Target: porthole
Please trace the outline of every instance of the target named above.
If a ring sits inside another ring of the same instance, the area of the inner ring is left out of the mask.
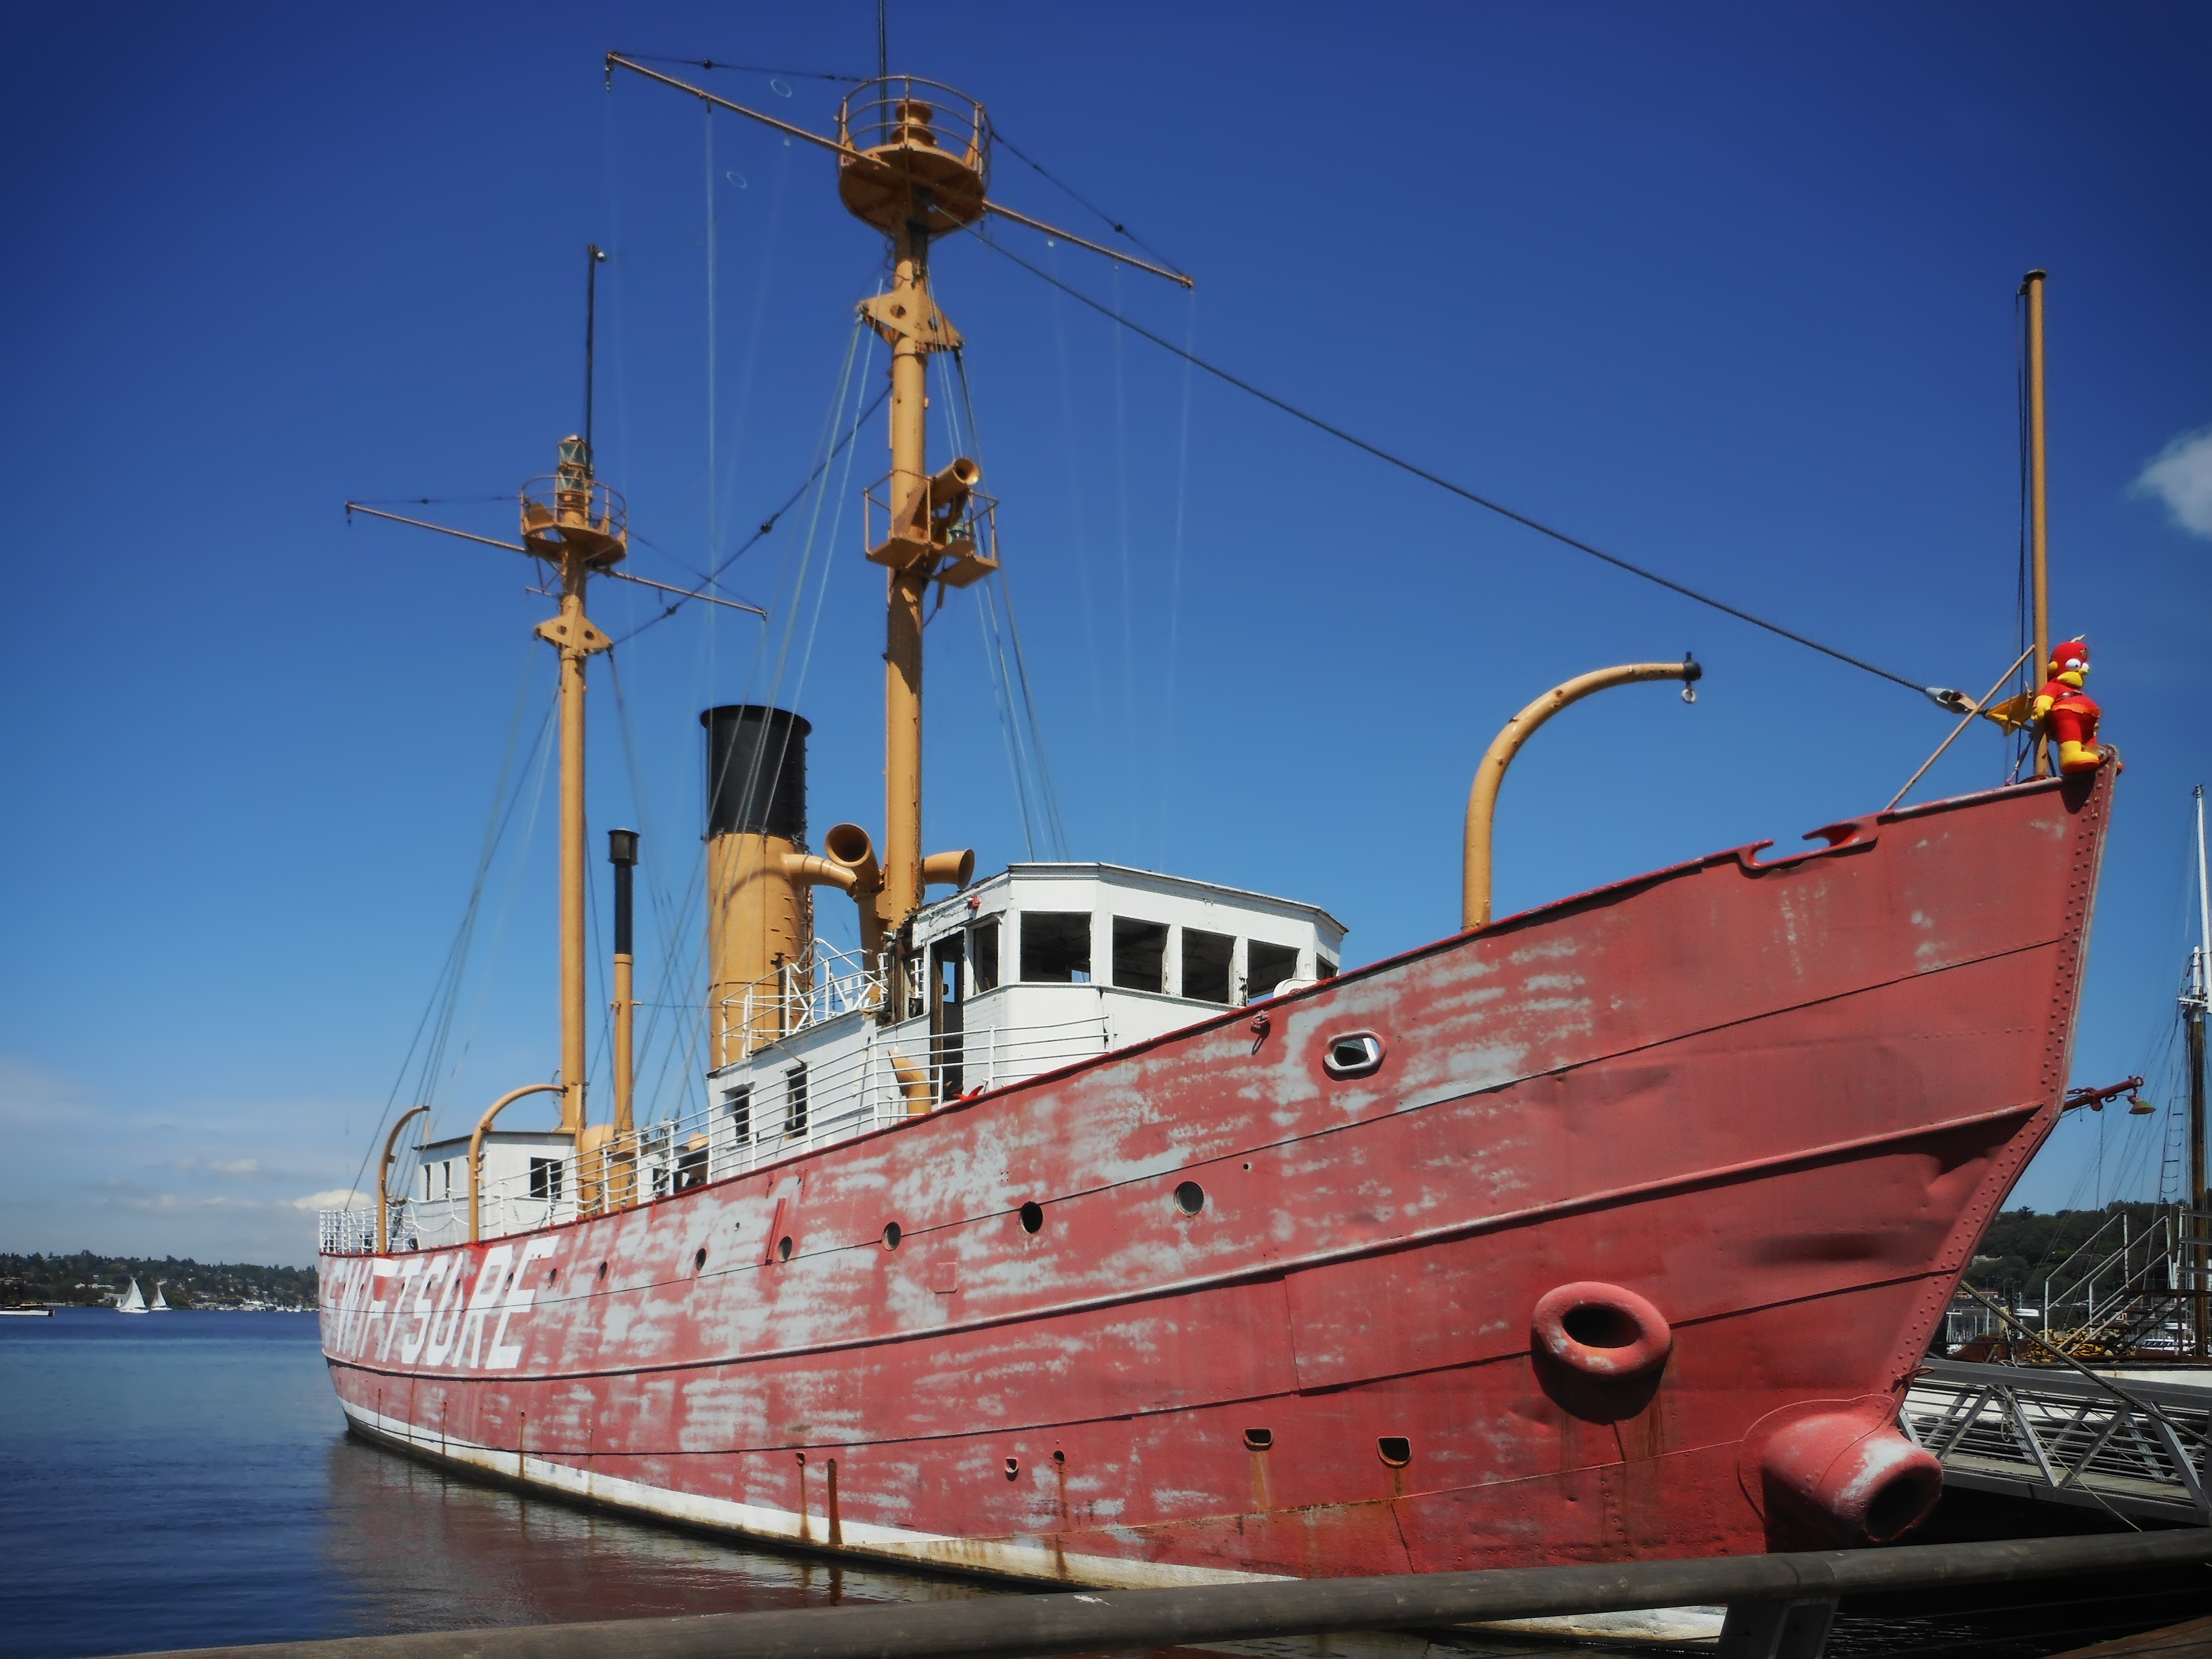
[[[559,1271],[557,1267],[549,1267],[546,1275],[546,1282],[549,1286],[555,1285],[557,1282]]]
[[[598,1266],[597,1279],[599,1283],[604,1285],[607,1278],[609,1264],[604,1261]]]
[[[694,1273],[702,1271],[707,1260],[708,1253],[704,1247],[701,1247],[696,1251],[694,1258]]]
[[[776,1252],[779,1261],[787,1261],[791,1259],[793,1250],[793,1242],[791,1237],[786,1236],[779,1239],[776,1248]]]
[[[1018,1458],[1010,1456],[1006,1459],[1004,1467],[1006,1478],[1010,1481],[1017,1480],[1019,1473],[1019,1463]]]
[[[1055,1465],[1064,1465],[1066,1460],[1064,1449],[1055,1449],[1053,1454],[1053,1460]]]
[[[1382,1462],[1390,1468],[1404,1468],[1409,1463],[1411,1454],[1410,1442],[1406,1437],[1380,1437],[1377,1442],[1378,1454]]]
[[[1177,1207],[1184,1215],[1195,1215],[1202,1210],[1206,1200],[1203,1188],[1195,1182],[1187,1181],[1179,1184],[1175,1190],[1174,1196]]]
[[[1020,1224],[1025,1232],[1033,1235],[1040,1231],[1043,1224],[1043,1212],[1041,1206],[1033,1200],[1023,1203],[1018,1212]]]
[[[897,1222],[894,1221],[886,1224],[882,1233],[882,1243],[886,1251],[895,1251],[899,1246],[902,1237],[902,1231]]]
[[[1323,1070],[1332,1079],[1348,1079],[1372,1075],[1379,1067],[1385,1054],[1380,1039],[1371,1032],[1356,1031],[1331,1036],[1328,1041],[1322,1060]]]
[[[1271,1449],[1273,1441],[1272,1430],[1265,1428],[1248,1428],[1243,1432],[1243,1443],[1248,1450],[1262,1451]]]

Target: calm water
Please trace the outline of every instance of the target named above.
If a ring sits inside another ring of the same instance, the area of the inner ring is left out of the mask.
[[[733,1547],[458,1481],[349,1438],[322,1364],[313,1316],[190,1313],[127,1318],[103,1310],[0,1322],[0,1648],[9,1659],[47,1659],[283,1639],[970,1595],[987,1593],[951,1580],[841,1567]],[[1356,1644],[1270,1644],[1248,1650],[1286,1655],[1370,1654],[1400,1659],[1477,1651],[1380,1636]]]
[[[285,1639],[986,1594],[953,1581],[823,1564],[679,1534],[455,1480],[348,1438],[323,1368],[313,1316],[186,1313],[134,1318],[83,1310],[46,1320],[0,1320],[0,1652],[13,1659],[49,1659]],[[1991,1623],[1954,1615],[1841,1620],[1832,1654],[2020,1659],[2212,1610],[2203,1581],[2125,1589],[2118,1607],[2058,1589],[2044,1607]],[[1531,1652],[1528,1643],[1431,1644],[1410,1637],[1251,1644],[1235,1650],[1298,1658],[1434,1659]],[[1542,1646],[1539,1653],[1589,1656],[1595,1650]]]

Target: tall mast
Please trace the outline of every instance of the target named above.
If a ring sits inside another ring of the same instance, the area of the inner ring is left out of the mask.
[[[2187,988],[2181,1000],[2185,1027],[2189,1095],[2190,1207],[2197,1213],[2191,1218],[2187,1233],[2191,1240],[2193,1305],[2198,1358],[2212,1352],[2212,1311],[2207,1301],[2208,1255],[2203,1215],[2212,1207],[2212,1196],[2207,1189],[2206,1024],[2209,1002],[2212,1002],[2212,895],[2208,895],[2204,789],[2201,784],[2195,788],[2195,826],[2200,928],[2198,945],[2191,951]]]
[[[523,487],[520,527],[526,549],[556,570],[561,580],[559,612],[532,630],[559,651],[559,922],[562,1132],[574,1134],[583,1129],[587,1045],[585,948],[586,860],[585,811],[586,663],[590,656],[610,648],[612,641],[584,615],[585,587],[592,574],[610,568],[627,556],[626,510],[620,496],[594,478],[589,444],[579,434],[562,440],[556,474]]]
[[[836,137],[829,137],[709,93],[616,52],[605,58],[610,88],[617,67],[836,154],[840,197],[850,212],[889,239],[891,285],[859,308],[891,349],[890,473],[868,494],[868,558],[886,568],[885,824],[880,864],[864,829],[848,823],[829,832],[832,858],[803,878],[842,885],[860,903],[862,940],[896,940],[930,885],[965,886],[973,871],[973,851],[921,854],[922,610],[930,586],[963,588],[997,570],[993,502],[977,491],[981,469],[966,457],[930,471],[927,441],[928,356],[963,344],[932,295],[928,258],[933,240],[974,224],[988,212],[1190,288],[1193,280],[989,201],[990,123],[981,104],[942,84],[884,73],[883,16],[878,9],[879,78],[854,88],[840,106]],[[895,941],[885,951],[884,1019],[907,1017],[906,962]],[[720,968],[712,1006],[722,1002]]]
[[[988,504],[974,495],[981,468],[963,457],[933,477],[927,455],[928,357],[963,343],[933,297],[928,264],[932,239],[973,223],[985,210],[990,133],[983,107],[951,89],[905,76],[888,76],[856,89],[839,110],[840,194],[850,212],[887,234],[892,280],[889,290],[863,303],[861,310],[891,349],[890,470],[879,496],[872,494],[869,557],[887,568],[885,680],[885,813],[879,907],[886,926],[895,930],[919,906],[929,876],[921,848],[923,605],[931,583],[964,587],[998,567],[988,544]]]
[[[2033,674],[2039,677],[2046,673],[2050,651],[2047,556],[2046,472],[2044,330],[2044,287],[2048,274],[2039,268],[2025,274],[2022,289],[2027,300],[2027,362],[2028,392],[2028,447],[2033,606]],[[2039,733],[2034,738],[2035,776],[2048,776],[2051,769],[2047,739]]]

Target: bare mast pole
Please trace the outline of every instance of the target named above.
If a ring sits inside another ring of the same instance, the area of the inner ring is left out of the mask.
[[[885,699],[885,843],[883,854],[883,909],[894,927],[917,907],[921,896],[921,774],[922,609],[927,586],[927,567],[919,562],[888,572]],[[891,334],[890,436],[891,459],[889,500],[906,501],[927,484],[927,346],[911,331]],[[931,305],[927,265],[927,225],[908,222],[895,233],[893,298],[915,316],[927,316]]]
[[[2204,790],[2201,784],[2194,791],[2200,931],[2198,945],[2191,951],[2187,989],[2181,1000],[2185,1027],[2186,1063],[2189,1070],[2190,1207],[2192,1212],[2187,1231],[2191,1243],[2192,1303],[2197,1357],[2212,1352],[2212,1308],[2208,1308],[2208,1252],[2203,1217],[2212,1207],[2212,1195],[2207,1189],[2206,1025],[2209,1003],[2212,1003],[2212,895],[2208,895]]]
[[[2050,654],[2047,553],[2045,404],[2045,398],[2044,287],[2048,273],[2039,268],[2026,273],[2021,290],[2027,300],[2027,348],[2033,604],[2033,672],[2039,678],[2045,673]],[[2051,775],[2048,740],[2039,732],[2034,738],[2034,775],[2040,777]]]

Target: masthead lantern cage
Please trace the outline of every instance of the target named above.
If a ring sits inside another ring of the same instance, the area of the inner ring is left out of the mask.
[[[864,83],[848,94],[839,109],[837,137],[845,152],[839,160],[839,195],[851,213],[878,228],[895,234],[912,224],[936,235],[963,228],[982,216],[988,193],[991,133],[988,114],[981,104],[949,87],[914,76],[895,76]]]

